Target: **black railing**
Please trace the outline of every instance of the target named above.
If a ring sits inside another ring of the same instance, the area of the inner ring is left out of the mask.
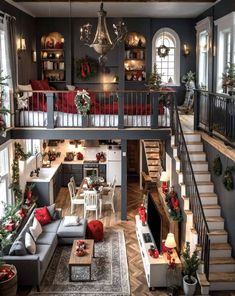
[[[210,247],[209,230],[208,226],[203,209],[201,200],[192,166],[189,155],[180,120],[177,108],[176,101],[175,103],[174,122],[174,126],[175,144],[177,147],[177,155],[180,161],[180,170],[183,175],[183,183],[185,184],[186,196],[189,200],[190,208],[193,214],[193,218],[194,228],[196,229],[198,237],[198,243],[201,248],[201,259],[204,264],[204,271],[208,280],[209,278],[209,269]]]
[[[224,94],[212,93],[200,90],[196,90],[196,109],[195,115],[196,118],[195,127],[203,130],[210,134],[213,134],[220,138],[235,148],[235,98]]]
[[[163,91],[158,92],[136,91],[95,92],[90,93],[91,106],[88,115],[82,115],[76,107],[75,102],[76,92],[66,91],[42,91],[24,92],[23,97],[28,103],[24,105],[15,104],[15,126],[20,127],[38,127],[51,128],[66,127],[73,128],[77,127],[82,128],[96,127],[103,128],[109,128],[114,127],[119,129],[136,127],[139,128],[170,128],[172,121],[172,104],[174,96],[174,91]]]

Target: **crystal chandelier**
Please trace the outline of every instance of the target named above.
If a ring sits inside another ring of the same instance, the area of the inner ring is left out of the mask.
[[[92,29],[92,25],[88,23],[82,26],[80,30],[80,40],[84,41],[86,45],[93,48],[100,56],[98,61],[102,64],[105,62],[107,53],[114,48],[117,44],[125,39],[127,33],[127,29],[123,21],[121,19],[117,24],[113,24],[114,32],[116,36],[114,40],[112,41],[109,35],[106,23],[106,17],[107,13],[103,8],[103,2],[101,2],[100,9],[98,12],[98,23],[96,33],[94,39],[92,43],[90,43],[91,39]]]

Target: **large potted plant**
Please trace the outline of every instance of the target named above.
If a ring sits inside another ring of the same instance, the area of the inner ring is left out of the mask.
[[[190,250],[190,243],[186,241],[186,246],[184,251],[181,253],[183,272],[184,275],[183,280],[183,287],[185,295],[188,296],[194,295],[196,289],[197,281],[196,276],[196,272],[198,269],[200,262],[200,260],[198,256],[198,252],[196,249],[191,255]]]

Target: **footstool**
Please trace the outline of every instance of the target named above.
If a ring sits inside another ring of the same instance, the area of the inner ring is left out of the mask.
[[[86,234],[88,239],[94,239],[95,242],[102,241],[104,237],[103,224],[101,221],[97,220],[91,220],[87,225],[87,229]]]

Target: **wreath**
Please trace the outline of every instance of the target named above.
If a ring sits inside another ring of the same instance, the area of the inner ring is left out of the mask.
[[[157,51],[159,56],[162,58],[166,58],[164,57],[168,56],[170,49],[171,48],[169,48],[163,44],[164,45],[159,46],[158,51]]]
[[[222,163],[220,157],[221,156],[218,156],[214,159],[213,164],[213,172],[216,176],[220,176],[222,173]]]
[[[170,192],[166,192],[165,195],[165,200],[167,204],[168,208],[168,211],[171,218],[176,221],[181,221],[182,219],[182,215],[180,207],[180,205],[177,193],[172,188]]]
[[[76,73],[77,77],[81,80],[87,80],[97,75],[98,69],[98,62],[95,60],[87,57],[79,59],[76,62]]]
[[[90,108],[91,106],[91,102],[90,97],[87,91],[83,89],[82,91],[77,91],[77,93],[75,97],[75,103],[78,113],[85,115],[89,114]]]
[[[229,191],[233,190],[234,186],[233,179],[233,173],[232,175],[233,168],[229,167],[227,167],[224,173],[223,178],[223,183],[226,189]]]

